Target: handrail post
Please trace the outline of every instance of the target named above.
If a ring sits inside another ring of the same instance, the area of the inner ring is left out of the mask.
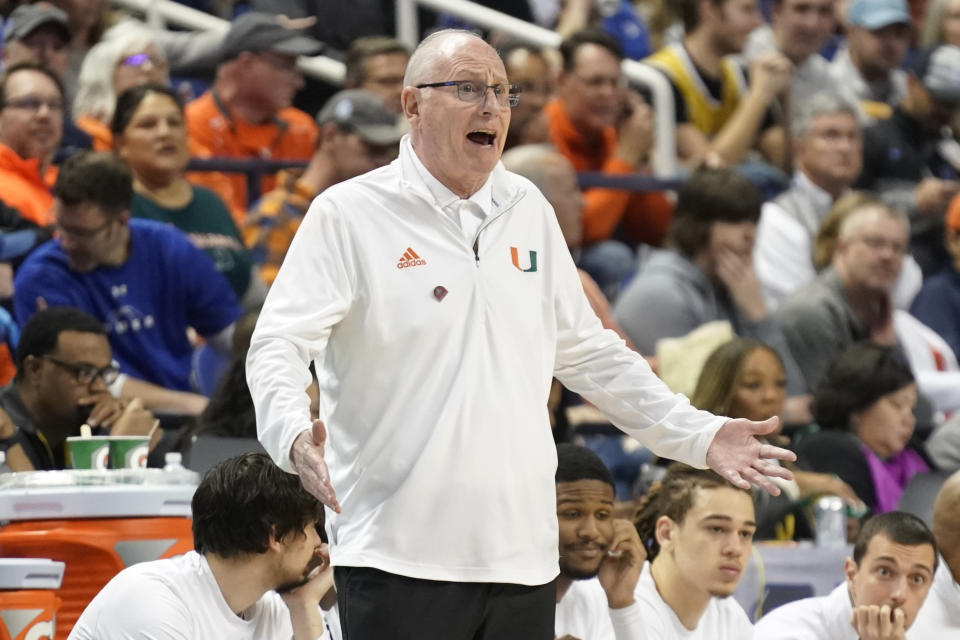
[[[396,18],[397,38],[402,42],[412,49],[415,48],[419,40],[418,9],[416,0],[396,0],[395,10],[396,14]]]

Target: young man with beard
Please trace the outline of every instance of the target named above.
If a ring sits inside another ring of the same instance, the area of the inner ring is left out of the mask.
[[[714,472],[674,463],[660,483],[644,499],[635,516],[636,529],[647,548],[649,562],[645,564],[635,592],[645,628],[644,640],[751,640],[754,632],[747,615],[738,603],[730,598],[739,582],[750,555],[756,525],[753,501],[749,492],[735,487]]]
[[[864,524],[857,538],[852,557],[845,561],[846,580],[828,596],[809,598],[783,605],[762,618],[755,627],[756,637],[765,640],[903,640],[931,586],[937,565],[937,551],[933,534],[918,517],[902,512],[894,511],[873,517]],[[913,636],[924,640],[947,637],[932,634]]]
[[[614,481],[609,471],[597,455],[587,448],[565,443],[557,446],[558,465],[556,474],[557,512],[559,527],[560,574],[556,581],[557,601],[555,628],[557,637],[566,640],[625,640],[644,637],[643,619],[633,594],[646,554],[634,527],[626,520],[614,518]]]
[[[323,521],[323,506],[302,488],[296,476],[283,472],[264,454],[251,453],[226,460],[208,472],[194,494],[192,503],[194,551],[172,558],[137,564],[115,576],[84,610],[68,640],[196,640],[216,638],[260,639],[329,640],[318,601],[332,587],[332,575],[327,560],[327,551],[317,532]]]

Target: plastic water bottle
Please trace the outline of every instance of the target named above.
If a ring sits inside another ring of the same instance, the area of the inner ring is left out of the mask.
[[[199,474],[184,467],[182,463],[182,454],[178,452],[168,452],[165,454],[164,477],[165,484],[182,484],[199,485]]]

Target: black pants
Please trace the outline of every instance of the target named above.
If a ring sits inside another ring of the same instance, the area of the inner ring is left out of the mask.
[[[555,592],[554,582],[534,587],[512,584],[447,582],[415,579],[370,568],[337,566],[334,570],[343,640],[554,640]]]

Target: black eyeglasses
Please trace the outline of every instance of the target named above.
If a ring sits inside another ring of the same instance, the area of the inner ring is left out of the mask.
[[[506,85],[502,84],[486,85],[470,81],[449,81],[445,82],[429,83],[416,85],[416,88],[432,88],[456,86],[458,98],[462,101],[475,104],[484,102],[488,88],[492,90],[498,104],[502,107],[516,107],[519,101],[522,88],[518,85]]]
[[[13,108],[33,113],[37,113],[45,105],[50,112],[63,112],[65,104],[62,98],[57,97],[46,98],[35,96],[28,96],[26,97],[7,100],[2,103],[3,108]]]
[[[70,363],[48,355],[43,355],[42,358],[51,362],[71,372],[78,383],[84,385],[91,385],[97,378],[101,378],[105,384],[109,386],[117,380],[121,371],[118,365],[115,361],[104,367],[97,367],[90,363]]]
[[[63,225],[59,221],[55,221],[56,230],[61,234],[66,234],[78,240],[88,240],[93,238],[109,227],[113,220],[109,220],[92,229],[86,229]]]

